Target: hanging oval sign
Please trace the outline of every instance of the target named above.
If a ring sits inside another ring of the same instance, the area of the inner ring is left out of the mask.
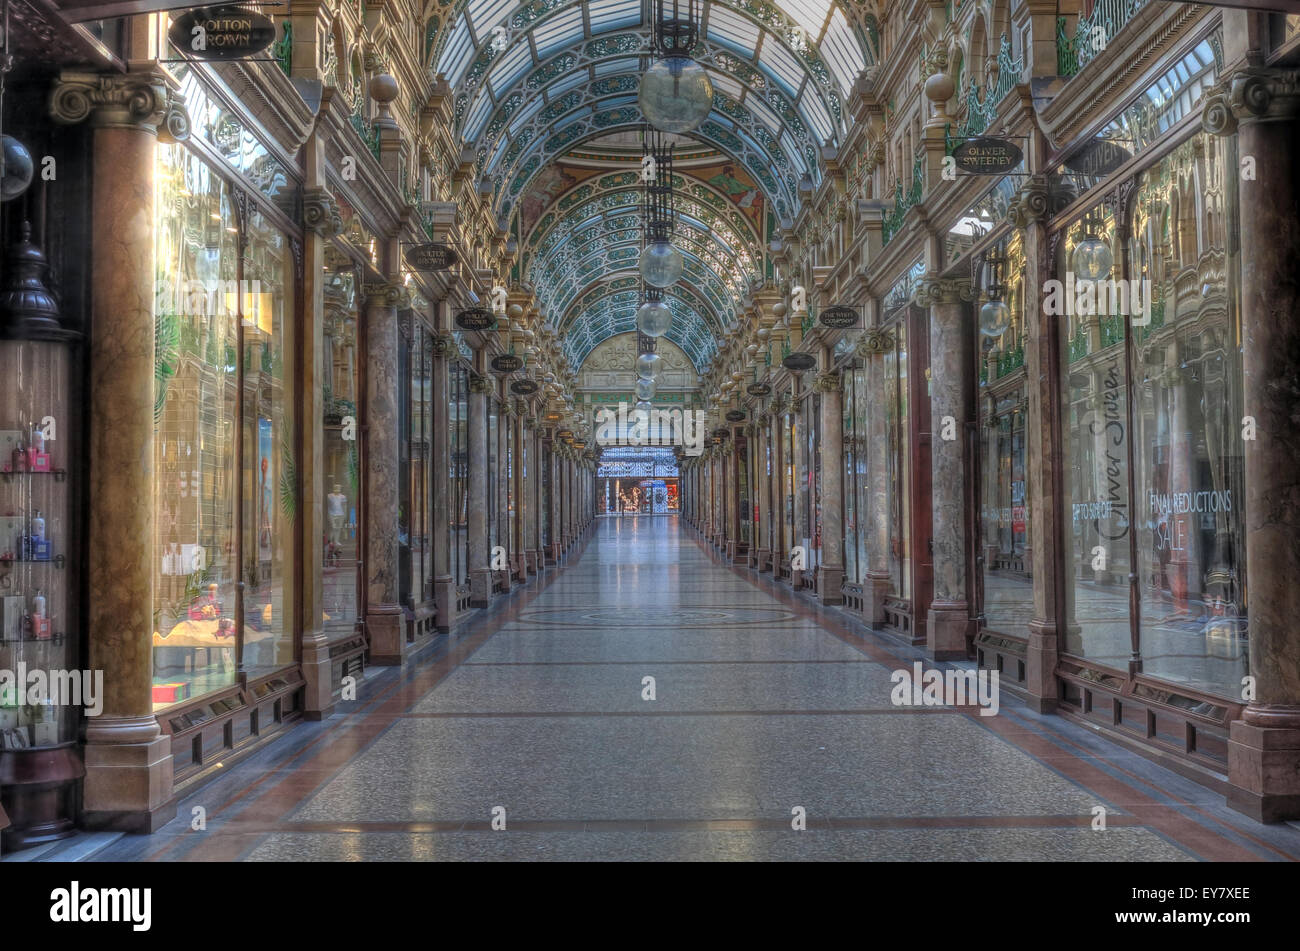
[[[819,316],[819,320],[822,325],[831,329],[845,329],[857,326],[859,319],[857,309],[847,306],[838,305],[827,308]]]
[[[538,391],[539,387],[535,381],[528,379],[515,380],[511,385],[511,392],[517,395],[525,396],[534,394]]]
[[[799,352],[794,352],[785,357],[782,361],[782,365],[787,369],[796,372],[802,372],[812,369],[816,364],[816,359],[811,354]]]
[[[1129,151],[1109,140],[1098,138],[1094,138],[1085,146],[1065,160],[1063,164],[1070,171],[1094,177],[1103,177],[1115,171],[1133,157]]]
[[[492,311],[486,308],[476,307],[458,313],[455,318],[457,325],[467,331],[479,331],[495,329],[497,322],[497,315]]]
[[[1023,151],[1015,144],[1007,140],[988,137],[981,137],[967,140],[954,148],[952,155],[957,168],[968,173],[979,175],[1003,175],[1017,168],[1023,160]]]
[[[444,244],[438,243],[428,243],[409,247],[404,254],[408,265],[419,271],[435,271],[446,270],[456,263],[457,257],[454,249]]]
[[[172,22],[168,32],[169,41],[179,50],[202,60],[232,60],[251,56],[266,50],[275,40],[275,25],[267,16],[233,5],[193,9],[178,16]]]
[[[517,371],[523,367],[524,363],[522,358],[513,354],[502,354],[493,358],[491,362],[491,366],[494,371],[502,373],[509,373]]]
[[[733,422],[740,422],[746,419],[746,415],[744,411],[738,409],[729,411],[725,415],[726,420]]]
[[[556,438],[563,440],[568,440],[573,438],[574,434],[573,430],[563,429],[556,432]]]
[[[757,397],[767,397],[771,392],[771,387],[768,383],[757,382],[749,384],[746,388],[747,395]]]
[[[726,428],[718,428],[713,432],[714,437],[720,440],[723,440],[729,438],[731,434],[730,429]]]

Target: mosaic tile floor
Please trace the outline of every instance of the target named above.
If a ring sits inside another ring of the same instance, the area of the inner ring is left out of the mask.
[[[921,655],[863,630],[754,574],[724,565],[675,516],[599,520],[564,564],[468,622],[404,669],[371,669],[360,698],[323,723],[305,724],[180,803],[178,819],[153,836],[124,836],[93,855],[96,860],[1055,860],[1059,861],[1282,860],[1300,857],[1300,829],[1256,825],[1226,809],[1220,796],[1059,718],[1038,716],[1004,694],[998,716],[981,717],[971,708],[899,708],[890,704],[891,670],[910,667]],[[190,828],[196,806],[208,816],[205,831]],[[1093,829],[1096,808],[1105,809],[1106,829]]]

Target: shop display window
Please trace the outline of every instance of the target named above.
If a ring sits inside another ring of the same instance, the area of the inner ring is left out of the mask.
[[[323,388],[323,452],[325,499],[325,532],[322,573],[324,628],[331,631],[352,632],[358,620],[357,583],[357,550],[360,502],[360,444],[357,438],[358,404],[358,299],[356,273],[350,268],[330,274],[324,287]]]
[[[449,397],[448,415],[449,439],[449,498],[448,527],[451,549],[451,574],[457,586],[468,584],[468,370],[458,360],[450,359],[448,363],[449,375],[448,383]]]

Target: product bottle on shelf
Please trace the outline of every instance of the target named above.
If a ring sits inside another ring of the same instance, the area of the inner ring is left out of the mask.
[[[32,534],[35,539],[44,540],[45,536],[45,520],[40,510],[37,510],[32,521]]]

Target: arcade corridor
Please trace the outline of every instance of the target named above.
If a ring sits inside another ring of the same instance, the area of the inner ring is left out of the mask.
[[[479,617],[446,645],[400,672],[390,668],[368,678],[362,698],[324,723],[309,725],[179,803],[179,817],[152,837],[124,836],[94,854],[94,860],[589,860],[838,859],[871,860],[1272,860],[1300,857],[1300,831],[1287,824],[1263,827],[1227,809],[1216,795],[1057,718],[1039,717],[1005,695],[997,718],[945,708],[912,710],[891,706],[889,673],[922,656],[866,633],[835,610],[827,611],[717,562],[691,528],[672,516],[597,519],[570,563],[523,596]],[[207,809],[208,831],[190,831],[194,808]],[[806,810],[806,832],[792,829],[794,807]],[[492,831],[493,808],[505,808],[505,830]],[[1105,831],[1092,830],[1097,805],[1107,811]],[[646,676],[655,678],[655,700],[641,699]]]

